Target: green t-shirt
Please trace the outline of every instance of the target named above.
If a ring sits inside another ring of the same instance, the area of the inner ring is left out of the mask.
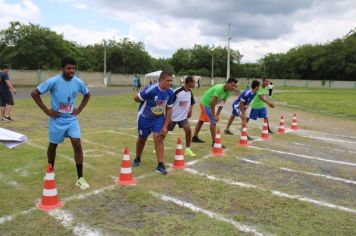
[[[210,104],[214,96],[216,96],[219,103],[221,100],[225,100],[230,96],[230,92],[224,90],[224,84],[217,84],[206,91],[203,96],[200,102],[203,106],[210,106]]]
[[[261,100],[260,95],[265,95],[267,91],[267,85],[265,88],[261,87],[260,88],[253,100],[251,102],[251,108],[256,109],[260,109],[265,107],[265,103]]]

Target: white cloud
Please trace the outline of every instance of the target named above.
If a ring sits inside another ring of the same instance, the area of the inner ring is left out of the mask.
[[[58,25],[50,28],[60,34],[63,34],[65,39],[79,43],[85,45],[98,43],[102,41],[104,39],[122,38],[123,37],[117,29],[106,29],[102,31],[89,30],[87,29],[76,27],[72,25],[68,24],[64,24],[66,25]]]
[[[7,2],[3,0],[0,0],[0,27],[1,29],[5,28],[9,26],[9,22],[14,21],[19,21],[23,23],[27,23],[29,22],[33,23],[37,23],[40,21],[41,17],[39,7],[32,2],[34,1],[28,0],[24,0],[19,3],[14,3],[12,4]]]
[[[88,5],[87,5],[83,3],[75,3],[71,4],[71,7],[83,10],[88,8]]]

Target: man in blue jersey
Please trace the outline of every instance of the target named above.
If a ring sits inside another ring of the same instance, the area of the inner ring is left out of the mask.
[[[156,169],[157,172],[163,174],[167,174],[167,172],[164,163],[164,145],[163,141],[168,132],[168,125],[171,119],[174,95],[172,90],[171,90],[173,78],[171,73],[163,71],[160,75],[158,83],[146,87],[134,97],[134,101],[140,104],[138,114],[138,132],[139,134],[136,145],[136,157],[133,163],[133,166],[141,166],[141,155],[146,142],[147,138],[152,132],[155,145],[155,150],[156,152],[158,165]]]
[[[45,114],[49,116],[49,144],[47,152],[48,159],[48,163],[54,167],[57,146],[64,141],[64,137],[69,137],[73,148],[78,178],[75,184],[82,189],[88,189],[89,185],[83,177],[83,154],[80,137],[80,128],[77,117],[89,101],[90,93],[84,82],[75,75],[76,63],[73,58],[64,58],[61,63],[62,73],[51,78],[40,84],[31,94],[36,103]],[[49,91],[50,92],[51,98],[51,109],[48,109],[41,99],[41,95]],[[80,93],[84,96],[78,108],[76,108],[76,98],[78,93]]]
[[[225,134],[229,135],[233,135],[233,134],[229,129],[235,117],[240,117],[242,122],[242,126],[247,124],[247,117],[246,112],[247,108],[257,93],[260,87],[260,82],[256,80],[252,80],[251,88],[248,88],[242,92],[238,98],[233,102],[232,107],[232,113],[229,119],[225,130],[224,131]]]

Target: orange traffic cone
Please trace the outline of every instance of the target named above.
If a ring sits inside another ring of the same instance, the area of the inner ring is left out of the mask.
[[[124,153],[122,161],[121,168],[117,181],[118,184],[127,186],[128,185],[135,185],[137,181],[133,178],[132,172],[131,163],[129,155],[129,151],[127,147],[124,149]]]
[[[282,115],[281,114],[280,125],[277,132],[280,134],[284,134],[285,132],[284,116]]]
[[[63,206],[63,203],[58,199],[55,181],[54,179],[55,175],[51,164],[48,164],[47,171],[47,172],[44,178],[44,187],[43,191],[42,200],[36,204],[36,207],[42,210],[47,211],[54,209],[59,208]]]
[[[216,131],[216,135],[212,151],[212,154],[215,156],[223,156],[224,154],[222,147],[220,131],[218,128]]]
[[[268,127],[267,120],[268,119],[264,118],[264,122],[263,127],[261,138],[263,139],[267,139],[269,138]]]
[[[182,147],[182,143],[180,138],[179,137],[177,141],[176,152],[174,162],[172,166],[174,168],[178,169],[182,169],[188,166],[185,165],[185,163],[184,156]]]
[[[243,146],[247,146],[248,144],[247,132],[247,128],[245,124],[244,124],[242,128],[240,139],[240,145]]]
[[[296,115],[295,113],[292,120],[291,129],[294,130],[298,130],[298,128]]]

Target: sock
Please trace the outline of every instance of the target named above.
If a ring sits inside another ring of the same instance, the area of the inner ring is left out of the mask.
[[[165,168],[165,166],[163,162],[159,162],[158,165],[159,166]]]
[[[78,177],[78,179],[82,177],[83,177],[83,164],[76,164],[77,173]]]
[[[190,150],[190,147],[186,147],[186,150]]]

